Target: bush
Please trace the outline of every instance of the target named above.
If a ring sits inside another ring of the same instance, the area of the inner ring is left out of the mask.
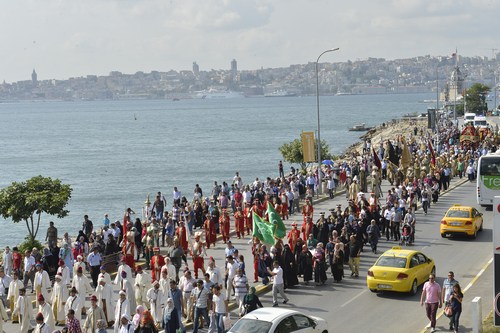
[[[25,251],[29,249],[30,250],[34,248],[32,247],[35,247],[40,250],[44,249],[42,243],[37,240],[30,237],[31,236],[26,236],[25,239],[25,241],[21,243],[18,247],[20,253],[24,255]]]

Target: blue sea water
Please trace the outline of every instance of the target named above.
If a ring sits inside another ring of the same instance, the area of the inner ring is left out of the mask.
[[[277,176],[277,165],[281,157],[278,147],[300,136],[301,131],[317,131],[316,98],[304,97],[221,99],[104,101],[0,103],[0,189],[15,181],[22,181],[40,174],[60,179],[73,187],[72,198],[68,205],[70,213],[65,219],[43,216],[38,239],[43,240],[49,220],[54,220],[60,232],[67,231],[74,236],[79,231],[84,214],[88,214],[95,226],[101,226],[104,213],[109,213],[111,220],[121,219],[126,208],[131,206],[139,215],[147,194],[162,191],[171,204],[172,187],[176,186],[191,200],[195,183],[200,184],[205,194],[210,192],[213,181],[231,181],[236,171],[240,172],[244,183],[251,182],[256,177]],[[321,138],[329,143],[331,152],[337,154],[359,139],[360,132],[347,132],[348,128],[357,123],[373,126],[408,113],[425,112],[428,106],[420,101],[434,98],[432,94],[416,94],[366,95],[324,96],[320,100]],[[25,223],[14,224],[0,218],[3,228],[0,247],[19,244],[27,233]],[[291,166],[285,162],[285,172]]]

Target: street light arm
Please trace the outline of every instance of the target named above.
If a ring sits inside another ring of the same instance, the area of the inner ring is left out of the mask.
[[[320,57],[326,53],[335,51],[339,50],[338,46],[337,48],[334,48],[323,51],[318,57],[316,63],[318,63],[320,58],[322,58]]]

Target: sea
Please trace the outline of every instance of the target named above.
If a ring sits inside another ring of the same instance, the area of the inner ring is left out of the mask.
[[[250,183],[257,177],[278,176],[278,163],[282,158],[278,149],[282,144],[300,137],[301,131],[317,131],[316,96],[298,97],[165,100],[67,101],[32,101],[0,103],[0,189],[16,181],[23,181],[38,175],[59,179],[73,188],[72,197],[67,206],[70,212],[66,218],[58,219],[54,216],[43,216],[37,238],[44,242],[48,222],[53,219],[61,237],[64,231],[76,236],[86,213],[93,222],[95,227],[102,226],[104,213],[109,214],[110,221],[121,220],[125,209],[130,206],[141,218],[141,209],[149,193],[153,201],[156,193],[161,190],[170,206],[172,202],[172,192],[174,185],[191,201],[195,184],[201,185],[205,196],[210,193],[214,181],[231,183],[235,172],[239,172],[244,183]],[[349,127],[361,123],[372,126],[412,113],[424,113],[429,105],[424,102],[435,97],[431,94],[400,94],[320,96],[320,117],[321,139],[326,140],[332,153],[340,154],[350,145],[359,140],[360,132],[348,132]],[[26,223],[14,223],[0,217],[1,228],[0,247],[18,245],[27,234]],[[290,170],[291,164],[284,162],[285,172]]]

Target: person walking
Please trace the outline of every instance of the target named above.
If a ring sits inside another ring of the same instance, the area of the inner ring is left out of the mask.
[[[223,292],[221,292],[221,287],[218,285],[214,287],[212,302],[212,312],[215,316],[214,322],[217,329],[217,333],[221,333],[225,332],[223,317],[228,315],[228,300],[225,296]]]
[[[274,261],[273,264],[273,268],[272,272],[268,267],[268,272],[273,278],[273,285],[272,289],[273,295],[273,307],[278,307],[278,302],[277,298],[279,293],[284,300],[283,299],[283,304],[286,304],[289,300],[285,294],[284,290],[283,270],[280,266],[278,261]]]
[[[361,248],[354,235],[350,235],[349,246],[349,256],[348,263],[351,270],[351,276],[353,276],[357,278],[359,276],[359,272],[360,258]]]
[[[435,332],[436,321],[436,317],[437,309],[442,307],[441,289],[438,283],[435,282],[435,275],[430,273],[429,277],[429,281],[425,282],[423,288],[420,303],[422,307],[425,303],[426,314],[430,322],[431,333]]]
[[[449,270],[447,278],[443,281],[442,291],[441,296],[442,294],[441,302],[446,306],[450,304],[450,298],[452,295],[454,286],[459,283],[458,281],[454,279],[454,272]],[[453,326],[454,321],[453,317],[454,316],[450,317],[449,326],[450,330],[453,330],[454,324]]]
[[[449,301],[451,305],[452,309],[452,317],[451,317],[453,324],[454,333],[457,333],[458,331],[459,324],[459,320],[462,310],[463,293],[462,291],[459,283],[457,283],[453,286],[453,290]],[[450,329],[451,331],[451,327],[450,325]]]
[[[210,322],[208,314],[208,299],[210,295],[209,289],[205,288],[203,280],[198,280],[196,288],[193,289],[191,293],[192,301],[195,305],[194,310],[194,314],[193,333],[198,333],[199,326],[201,326],[199,320],[203,317],[205,320],[207,326],[209,326]]]

